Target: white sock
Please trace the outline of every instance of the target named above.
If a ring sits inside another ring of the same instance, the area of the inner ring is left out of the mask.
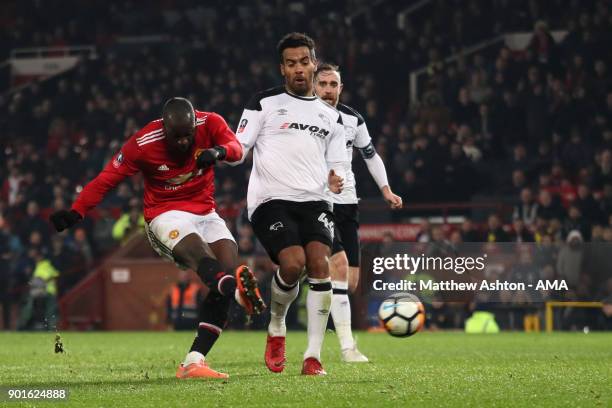
[[[196,351],[192,351],[187,354],[183,363],[183,367],[193,363],[198,363],[205,359],[204,355]]]
[[[328,320],[332,297],[331,282],[331,278],[319,279],[309,278],[310,289],[307,295],[307,314],[308,320],[307,324],[308,342],[308,346],[303,359],[313,357],[320,361],[320,353],[325,333]]]
[[[340,344],[342,350],[354,348],[354,341],[351,328],[351,311],[348,293],[348,282],[337,281],[333,281],[332,285],[334,292],[338,291],[342,291],[342,293],[333,293],[331,305],[331,313],[335,328]]]
[[[271,300],[270,309],[271,319],[268,328],[268,334],[271,336],[286,336],[286,326],[285,321],[288,309],[297,296],[299,291],[299,284],[297,281],[294,287],[287,291],[281,288],[280,285],[286,288],[291,286],[281,279],[278,269],[271,283]]]

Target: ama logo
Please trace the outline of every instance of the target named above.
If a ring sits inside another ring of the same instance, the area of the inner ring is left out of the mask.
[[[321,128],[315,125],[304,124],[295,122],[284,122],[280,127],[280,129],[293,129],[302,131],[306,131],[310,132],[310,135],[318,137],[322,139],[329,135],[330,131],[324,128]]]

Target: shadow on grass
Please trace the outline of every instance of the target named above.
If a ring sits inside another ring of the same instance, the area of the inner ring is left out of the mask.
[[[269,375],[264,372],[259,373],[230,374],[230,379],[226,380],[218,379],[192,379],[182,380],[171,376],[160,378],[152,378],[146,379],[141,376],[131,379],[127,378],[115,379],[105,379],[71,381],[64,381],[56,382],[52,381],[40,382],[28,382],[12,383],[8,381],[2,384],[4,387],[23,388],[65,388],[70,389],[74,387],[80,387],[121,386],[174,385],[185,383],[190,383],[201,382],[205,384],[217,385],[230,383],[234,381],[239,381],[245,379],[253,379],[262,378]]]

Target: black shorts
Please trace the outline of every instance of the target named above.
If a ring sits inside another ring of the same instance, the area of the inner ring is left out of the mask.
[[[333,210],[335,221],[335,231],[332,252],[334,254],[342,251],[346,252],[350,267],[359,267],[360,259],[360,246],[358,233],[359,223],[358,204],[334,204]]]
[[[251,218],[251,222],[255,234],[273,261],[278,264],[278,254],[283,249],[293,245],[304,246],[311,241],[319,241],[332,248],[334,225],[334,217],[329,203],[325,201],[296,202],[283,200],[272,200],[262,204],[256,209]]]

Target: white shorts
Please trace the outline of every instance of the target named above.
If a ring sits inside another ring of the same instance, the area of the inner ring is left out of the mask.
[[[178,264],[172,254],[173,248],[185,237],[193,233],[199,235],[205,243],[212,243],[222,239],[229,239],[235,243],[234,238],[226,225],[225,221],[214,211],[205,215],[198,215],[183,211],[174,210],[163,213],[156,217],[149,223],[145,225],[147,236],[152,247],[158,254],[169,259]]]

